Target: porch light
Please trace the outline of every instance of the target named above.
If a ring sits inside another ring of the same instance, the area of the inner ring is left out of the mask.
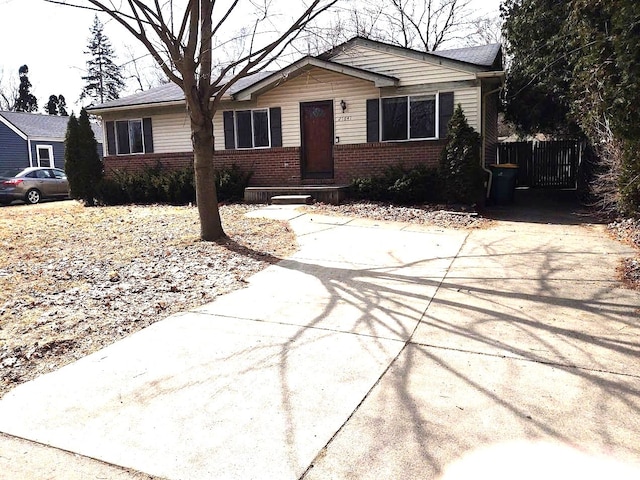
[[[347,105],[345,101],[346,100],[341,100],[340,104],[342,111],[343,114],[346,111]]]

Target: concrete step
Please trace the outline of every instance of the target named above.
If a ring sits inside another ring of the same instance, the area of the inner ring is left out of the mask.
[[[349,185],[299,185],[297,186],[282,186],[260,187],[249,187],[245,188],[244,197],[245,202],[250,203],[270,203],[272,197],[276,196],[307,195],[311,196],[314,201],[338,205],[347,197]]]
[[[271,204],[278,205],[307,204],[313,203],[311,195],[279,195],[271,197],[270,202]]]

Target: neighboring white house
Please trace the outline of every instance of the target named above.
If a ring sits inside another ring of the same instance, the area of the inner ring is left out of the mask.
[[[214,119],[215,150],[214,161],[217,167],[234,164],[254,172],[250,184],[258,186],[348,183],[354,178],[379,174],[389,165],[437,165],[440,152],[445,143],[447,124],[455,106],[460,103],[469,122],[482,136],[484,163],[494,163],[496,153],[498,92],[504,78],[500,44],[426,53],[357,37],[317,57],[307,56],[277,72],[261,73],[242,79],[227,92]],[[160,163],[173,167],[190,164],[193,159],[189,120],[182,91],[172,83],[94,107],[90,111],[102,116],[105,135],[105,165],[107,169],[138,169],[142,166]]]

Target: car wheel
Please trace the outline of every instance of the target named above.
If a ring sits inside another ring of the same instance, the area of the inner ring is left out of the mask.
[[[26,203],[31,204],[35,204],[39,203],[41,199],[41,195],[39,191],[35,189],[32,189],[27,192],[25,199]]]

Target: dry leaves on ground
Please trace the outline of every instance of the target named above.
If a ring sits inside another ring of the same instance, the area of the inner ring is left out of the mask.
[[[491,221],[478,215],[475,211],[461,209],[453,210],[451,206],[439,205],[425,205],[410,207],[396,206],[381,202],[360,202],[348,202],[338,205],[333,205],[319,203],[305,207],[311,212],[347,216],[369,218],[375,220],[385,221],[406,222],[416,224],[425,224],[448,228],[485,228]]]
[[[625,241],[636,247],[639,251],[635,257],[625,259],[620,269],[620,274],[625,284],[634,289],[640,290],[640,219],[627,218],[609,224],[609,230],[614,236],[620,240]]]
[[[219,243],[200,242],[197,209],[190,207],[158,206],[138,206],[87,208],[71,201],[29,206],[0,207],[0,396],[16,385],[71,362],[167,316],[211,301],[217,296],[244,286],[247,277],[294,251],[296,247],[295,237],[284,222],[247,218],[244,214],[253,207],[238,205],[222,206],[221,213],[228,239]]]

